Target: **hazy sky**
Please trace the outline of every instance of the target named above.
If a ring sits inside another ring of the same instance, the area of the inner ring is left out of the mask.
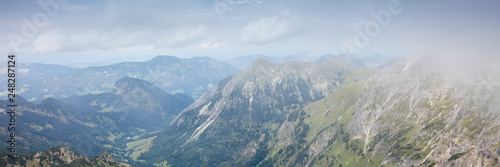
[[[0,34],[2,38],[0,45],[1,54],[16,53],[20,61],[62,64],[78,64],[78,62],[114,62],[147,60],[157,55],[171,55],[179,57],[210,56],[224,61],[239,56],[258,54],[273,56],[282,56],[307,51],[312,55],[321,55],[330,53],[339,54],[345,51],[341,43],[358,48],[348,50],[360,56],[369,56],[377,53],[390,56],[404,56],[423,48],[438,48],[455,52],[468,48],[470,52],[481,54],[499,53],[500,39],[500,1],[496,0],[487,1],[403,0],[398,1],[388,0],[355,1],[351,0],[191,0],[175,1],[143,0],[139,1],[121,0],[108,1],[98,0],[77,1],[73,0],[55,0],[25,1],[4,0],[0,2]],[[363,36],[370,41],[358,40]],[[377,16],[372,13],[387,14]]]

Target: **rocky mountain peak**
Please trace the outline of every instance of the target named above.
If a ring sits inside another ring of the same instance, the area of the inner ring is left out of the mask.
[[[110,162],[115,162],[114,158],[106,151],[104,151],[104,152],[98,155],[97,155],[95,159],[98,161]]]
[[[215,89],[210,90],[204,96],[182,111],[166,130],[155,141],[169,148],[165,155],[182,154],[186,151],[174,151],[178,149],[192,151],[199,143],[208,142],[217,146],[221,143],[211,143],[223,140],[231,141],[227,133],[233,133],[237,136],[242,135],[240,132],[248,131],[248,134],[253,134],[264,126],[270,124],[284,121],[289,109],[298,106],[320,99],[326,96],[330,90],[334,90],[344,77],[352,72],[352,67],[339,66],[334,63],[327,63],[317,64],[309,62],[287,62],[282,65],[276,64],[264,58],[260,58],[255,61],[242,72],[236,76],[227,78],[220,82]],[[251,138],[259,141],[265,139],[259,135]],[[236,148],[230,148],[234,150],[246,149],[240,145]],[[152,153],[162,148],[152,147]]]
[[[88,161],[88,158],[85,157],[74,151],[70,148],[66,146],[59,146],[51,148],[50,148],[42,152],[36,153],[34,156],[34,158],[46,157],[53,157],[62,160],[66,163],[69,164],[73,162],[74,161],[84,160]]]
[[[8,158],[6,154],[0,151],[0,164],[10,167],[11,166],[74,166],[99,166],[114,167],[131,166],[126,164],[117,163],[109,153],[105,152],[99,155],[94,158],[88,158],[79,154],[66,146],[56,146],[48,149],[44,151],[29,155],[25,155],[21,154],[17,157],[13,159]]]
[[[279,64],[276,64],[269,60],[263,57],[260,57],[257,59],[246,68],[250,70],[260,69],[258,68],[263,69],[267,69],[274,66],[276,66]]]

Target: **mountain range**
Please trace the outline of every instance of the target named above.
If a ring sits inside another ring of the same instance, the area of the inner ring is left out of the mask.
[[[86,156],[116,157],[116,161],[136,166],[496,166],[500,165],[500,69],[497,62],[489,58],[471,57],[415,55],[387,64],[382,63],[374,56],[371,61],[348,54],[323,56],[315,62],[288,61],[276,63],[263,57],[257,59],[236,75],[222,77],[214,87],[195,100],[186,94],[178,93],[172,95],[153,82],[126,76],[116,80],[107,92],[58,98],[47,98],[39,103],[30,102],[18,97],[18,119],[24,121],[20,125],[18,147],[21,153],[33,154],[50,147],[62,145],[75,150]],[[174,62],[167,57],[160,57],[153,62]],[[96,158],[77,162],[97,163],[104,158]],[[0,136],[6,137],[7,131],[5,127],[0,129]],[[163,64],[162,68],[174,68],[169,65]],[[6,108],[2,108],[0,114],[5,115]]]
[[[168,125],[180,112],[194,101],[191,97],[180,93],[173,95],[167,93],[147,81],[126,77],[116,81],[111,92],[68,97],[60,99],[48,98],[38,104],[26,101],[22,97],[16,96],[17,112],[16,120],[21,120],[17,125],[16,135],[21,137],[17,138],[16,152],[23,154],[31,154],[41,150],[59,145],[69,146],[85,156],[92,156],[107,150],[113,156],[120,158],[121,162],[132,158],[126,155],[133,154],[138,151],[136,147],[154,138],[154,134]],[[11,103],[2,100],[1,115],[6,115],[6,105]],[[8,137],[7,127],[1,127],[0,137]],[[1,119],[2,124],[8,124],[7,119]]]
[[[17,83],[27,83],[36,80],[41,77],[53,77],[70,73],[78,69],[59,65],[46,64],[32,63],[16,63],[16,75]],[[0,63],[0,75],[7,75],[8,70],[7,63]],[[3,91],[5,92],[0,92],[0,97],[7,97],[8,91]],[[0,78],[0,82],[5,83],[7,82],[7,77]],[[7,90],[7,87],[5,85],[4,90]]]
[[[127,62],[109,65],[99,66],[93,66],[79,69],[58,71],[52,72],[45,71],[43,75],[35,75],[34,79],[19,80],[18,84],[18,88],[19,93],[30,101],[40,101],[48,97],[63,98],[77,95],[96,94],[111,91],[113,85],[119,78],[128,77],[142,79],[152,83],[161,89],[171,94],[182,93],[196,99],[204,93],[215,86],[219,81],[228,75],[233,75],[239,73],[238,69],[229,65],[207,57],[197,57],[189,59],[178,58],[171,56],[158,56],[149,61],[143,62]],[[17,68],[26,68],[22,66]]]
[[[319,63],[325,62],[331,60],[338,59],[341,61],[343,61],[351,65],[359,67],[365,67],[363,60],[352,54],[348,53],[345,53],[338,56],[333,54],[328,54],[321,57],[317,60],[314,62]]]
[[[0,151],[0,162],[1,166],[9,167],[20,166],[31,166],[35,167],[50,166],[66,167],[77,166],[92,166],[115,167],[128,167],[131,165],[116,162],[112,156],[108,153],[104,152],[98,155],[94,158],[87,158],[72,150],[68,147],[62,146],[58,146],[56,147],[50,148],[44,151],[38,152],[34,154],[28,155],[18,155],[15,159],[9,158],[5,152]]]
[[[233,66],[243,70],[244,69],[253,62],[259,58],[264,58],[272,62],[277,64],[281,64],[288,61],[309,62],[314,62],[319,63],[324,62],[328,60],[335,59],[340,59],[350,64],[355,66],[362,67],[384,68],[388,67],[397,60],[401,58],[394,57],[384,56],[377,54],[371,56],[363,57],[359,57],[350,53],[345,53],[338,55],[332,54],[328,54],[318,57],[313,55],[309,52],[302,52],[298,53],[280,57],[273,57],[260,54],[251,55],[238,57],[225,62]]]
[[[384,69],[360,68],[340,59],[332,59],[319,63],[288,62],[282,65],[276,64],[262,58],[258,59],[238,75],[224,79],[218,85],[181,112],[174,121],[153,140],[153,146],[139,157],[155,165],[174,166],[498,166],[500,155],[500,124],[499,100],[500,91],[498,66],[487,66],[478,71],[470,70],[460,70],[455,67],[469,64],[448,63],[455,62],[453,58],[441,59],[430,56],[411,56]]]
[[[30,80],[46,76],[56,76],[66,74],[74,71],[78,69],[76,68],[68,67],[60,65],[47,64],[33,63],[19,63],[21,64],[16,64],[17,68],[17,77],[19,77],[25,80]],[[2,75],[7,73],[7,64],[3,63],[0,63],[0,67],[1,71],[0,74],[3,74]]]

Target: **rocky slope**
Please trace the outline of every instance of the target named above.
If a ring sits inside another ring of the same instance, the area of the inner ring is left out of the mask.
[[[302,142],[290,143],[283,149],[278,147],[271,148],[271,154],[264,159],[270,160],[274,166],[286,165],[313,166],[450,166],[498,166],[500,143],[499,133],[500,127],[499,97],[498,70],[496,66],[487,66],[488,63],[477,65],[466,63],[458,63],[452,59],[420,56],[406,58],[393,66],[363,79],[359,75],[355,75],[360,82],[349,84],[320,101],[314,102],[303,108],[306,116],[302,119],[305,124],[291,127],[288,129],[309,129]],[[288,148],[293,144],[298,144],[291,153]]]
[[[159,163],[171,163],[175,166],[195,165],[210,166],[222,164],[231,165],[253,165],[263,159],[254,159],[260,144],[265,144],[271,139],[277,136],[276,131],[291,114],[297,117],[298,111],[303,105],[320,99],[333,92],[343,81],[345,76],[351,73],[356,68],[343,62],[333,61],[320,64],[293,62],[289,62],[282,65],[275,64],[261,57],[253,63],[239,75],[227,78],[220,82],[215,89],[211,90],[186,109],[172,122],[170,126],[155,139],[152,149],[141,156],[148,161],[155,161]]]
[[[1,166],[9,167],[20,166],[35,166],[33,167],[48,166],[68,167],[73,166],[91,166],[114,167],[127,167],[131,165],[116,162],[113,157],[106,152],[100,154],[94,158],[89,158],[85,157],[65,146],[58,146],[56,147],[50,148],[44,151],[29,155],[19,155],[14,159],[7,157],[5,152],[0,151],[0,162]]]
[[[317,64],[311,63],[288,63],[277,65],[263,59],[259,59],[238,75],[224,80],[216,87],[183,111],[154,141],[153,148],[140,157],[158,165],[187,166],[498,166],[500,155],[500,91],[498,63],[487,60],[478,62],[478,57],[457,61],[457,57],[411,56],[383,70],[365,68],[359,69],[337,60]]]
[[[411,57],[376,75],[367,82],[359,100],[356,104],[356,113],[348,126],[355,137],[363,138],[364,150],[368,157],[373,157],[377,154],[385,155],[381,164],[394,164],[398,166],[420,165],[455,166],[476,166],[499,165],[500,151],[500,123],[500,96],[498,66],[494,67],[489,63],[475,63],[455,62],[453,57]],[[475,58],[465,58],[465,61],[476,62]],[[366,152],[373,149],[371,153]]]

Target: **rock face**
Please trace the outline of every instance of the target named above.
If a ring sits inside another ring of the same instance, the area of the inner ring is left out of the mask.
[[[155,144],[150,151],[141,157],[158,157],[158,159],[149,159],[153,161],[163,159],[180,166],[197,164],[210,166],[222,163],[232,165],[255,165],[265,157],[265,148],[269,141],[278,135],[276,128],[288,125],[292,127],[296,124],[295,120],[299,117],[301,106],[324,97],[336,89],[346,75],[351,73],[354,67],[342,62],[333,61],[321,64],[292,62],[285,63],[281,65],[275,64],[263,58],[257,60],[237,76],[227,78],[220,82],[215,89],[211,90],[182,112],[160,136],[155,140]],[[292,111],[294,116],[287,118]],[[209,161],[197,160],[198,159],[209,159]],[[282,123],[288,119],[290,123]],[[289,129],[285,127],[281,129]]]
[[[29,155],[19,155],[14,159],[7,157],[4,152],[1,152],[0,162],[1,166],[11,167],[18,166],[68,166],[66,167],[75,166],[96,166],[117,167],[121,167],[130,166],[130,165],[118,163],[106,152],[104,152],[100,155],[93,159],[85,157],[65,146],[57,146],[44,151]]]
[[[96,160],[101,163],[103,164],[107,164],[116,163],[115,159],[106,151],[104,151],[104,152],[96,156],[95,159]]]
[[[411,57],[379,73],[366,82],[365,87],[360,99],[356,104],[356,112],[350,123],[350,129],[353,134],[364,139],[364,151],[373,150],[372,154],[367,155],[374,157],[376,153],[388,155],[382,160],[382,164],[391,163],[404,166],[411,165],[464,166],[475,166],[498,165],[499,154],[494,152],[499,145],[500,113],[500,94],[498,80],[500,76],[494,68],[484,67],[475,68],[474,64],[462,63],[455,66],[471,67],[467,70],[453,69],[444,62],[453,59],[442,59],[431,57]]]
[[[470,60],[458,61],[454,58],[446,57],[413,56],[397,62],[393,66],[380,70],[368,68],[357,68],[336,58],[320,64],[308,63],[286,63],[282,65],[274,64],[264,59],[259,59],[237,76],[226,78],[214,89],[185,109],[155,141],[152,149],[140,157],[150,162],[167,164],[178,166],[354,166],[498,166],[500,157],[500,73],[498,63],[492,62],[469,63],[475,61]]]

